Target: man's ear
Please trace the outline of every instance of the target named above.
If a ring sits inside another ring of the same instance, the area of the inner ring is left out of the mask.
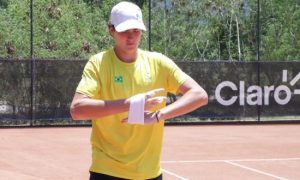
[[[115,30],[114,26],[110,24],[108,26],[108,30],[111,36],[113,37],[113,33]]]

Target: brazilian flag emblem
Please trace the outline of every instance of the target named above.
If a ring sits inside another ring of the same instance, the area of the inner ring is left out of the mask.
[[[123,83],[123,77],[121,76],[115,76],[114,78],[114,82],[117,83]]]

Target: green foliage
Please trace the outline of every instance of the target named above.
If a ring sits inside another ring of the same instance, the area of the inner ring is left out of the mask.
[[[161,51],[163,51],[175,59],[192,60],[231,60],[238,59],[243,60],[248,59],[252,59],[255,54],[252,50],[254,45],[246,41],[249,36],[253,36],[252,28],[247,28],[253,19],[250,12],[250,4],[244,4],[245,2],[241,0],[237,1],[209,1],[211,0],[198,1],[188,0],[190,1],[173,0],[172,3],[166,3],[170,1],[164,1],[164,3],[154,3],[155,16],[153,18],[155,22],[155,29],[158,27],[164,27],[158,31],[155,37],[161,37],[156,41],[153,42],[158,43],[154,46]],[[160,17],[164,17],[162,22]]]
[[[7,8],[8,3],[7,0],[0,0],[0,9],[3,8]]]
[[[225,0],[218,0],[214,1],[210,0],[196,1],[190,0],[186,1],[178,0],[164,0],[160,1],[155,1],[153,11],[153,29],[158,30],[153,33],[152,40],[154,43],[153,47],[159,51],[164,52],[174,59],[187,60],[233,60],[252,61],[257,59],[257,48],[258,44],[257,39],[257,1],[237,0],[223,1]],[[299,4],[294,1],[290,0],[286,2],[273,0],[274,1],[264,1],[261,12],[262,30],[261,35],[262,43],[261,54],[263,54],[263,60],[295,60],[299,59],[299,41],[295,41],[300,34],[299,31],[300,24],[299,17]],[[273,19],[276,23],[272,23]]]
[[[262,21],[262,50],[263,48],[262,59],[265,60],[300,60],[300,44],[299,40],[300,34],[300,6],[299,2],[291,0],[283,1],[274,0],[270,0],[262,3]]]
[[[41,0],[39,1],[34,1],[33,8],[33,39],[34,57],[39,58],[68,58],[73,59],[84,58],[88,58],[90,55],[100,51],[112,45],[112,40],[107,31],[107,23],[111,6],[115,2],[106,0],[97,3],[98,7],[93,4],[89,4],[79,0],[76,2],[69,0],[62,1],[58,0]],[[0,29],[0,41],[1,45],[0,52],[0,57],[7,57],[30,58],[30,17],[29,0],[23,1],[11,0],[6,9],[1,10],[0,15],[1,24]]]
[[[206,60],[228,60],[251,61],[257,60],[257,4],[257,0],[204,0],[200,1],[190,0],[151,0],[151,25],[142,37],[141,48],[148,49],[149,40],[151,39],[151,49],[163,53],[176,60],[189,60],[193,61]],[[121,0],[41,0],[33,2],[33,54],[35,58],[86,59],[91,55],[112,46],[113,42],[107,30],[107,25],[111,8],[115,4]],[[300,41],[298,41],[300,34],[300,15],[299,2],[291,0],[284,1],[275,0],[261,1],[261,32],[261,60],[300,60]],[[0,57],[30,58],[30,48],[31,44],[30,33],[30,0],[0,0]],[[130,0],[142,7],[145,25],[149,23],[148,0]],[[148,36],[151,30],[151,37]]]
[[[15,57],[24,58],[29,56],[30,50],[30,31],[29,20],[30,22],[29,13],[29,0],[20,1],[16,0],[11,0],[7,2],[7,8],[0,10],[0,54],[1,57]]]
[[[75,3],[71,0],[58,3],[53,1],[50,3],[46,0],[36,2],[35,7],[35,13],[34,17],[40,17],[34,19],[34,53],[36,57],[47,58],[53,57],[64,58],[85,58],[103,49],[111,44],[111,41],[107,32],[107,22],[106,15],[108,12],[104,5],[104,7],[94,7],[83,2],[79,1]]]

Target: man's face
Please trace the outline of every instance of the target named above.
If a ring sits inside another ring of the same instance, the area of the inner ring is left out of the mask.
[[[112,27],[109,28],[109,29],[112,36],[115,40],[115,47],[123,51],[133,51],[137,50],[138,47],[140,42],[142,32],[138,29],[130,29],[126,31],[122,32],[118,32]]]

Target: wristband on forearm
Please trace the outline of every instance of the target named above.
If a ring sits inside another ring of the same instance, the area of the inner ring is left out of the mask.
[[[136,95],[131,97],[130,100],[130,104],[128,116],[128,123],[131,124],[144,124],[144,114],[145,98],[145,94],[138,94]]]

